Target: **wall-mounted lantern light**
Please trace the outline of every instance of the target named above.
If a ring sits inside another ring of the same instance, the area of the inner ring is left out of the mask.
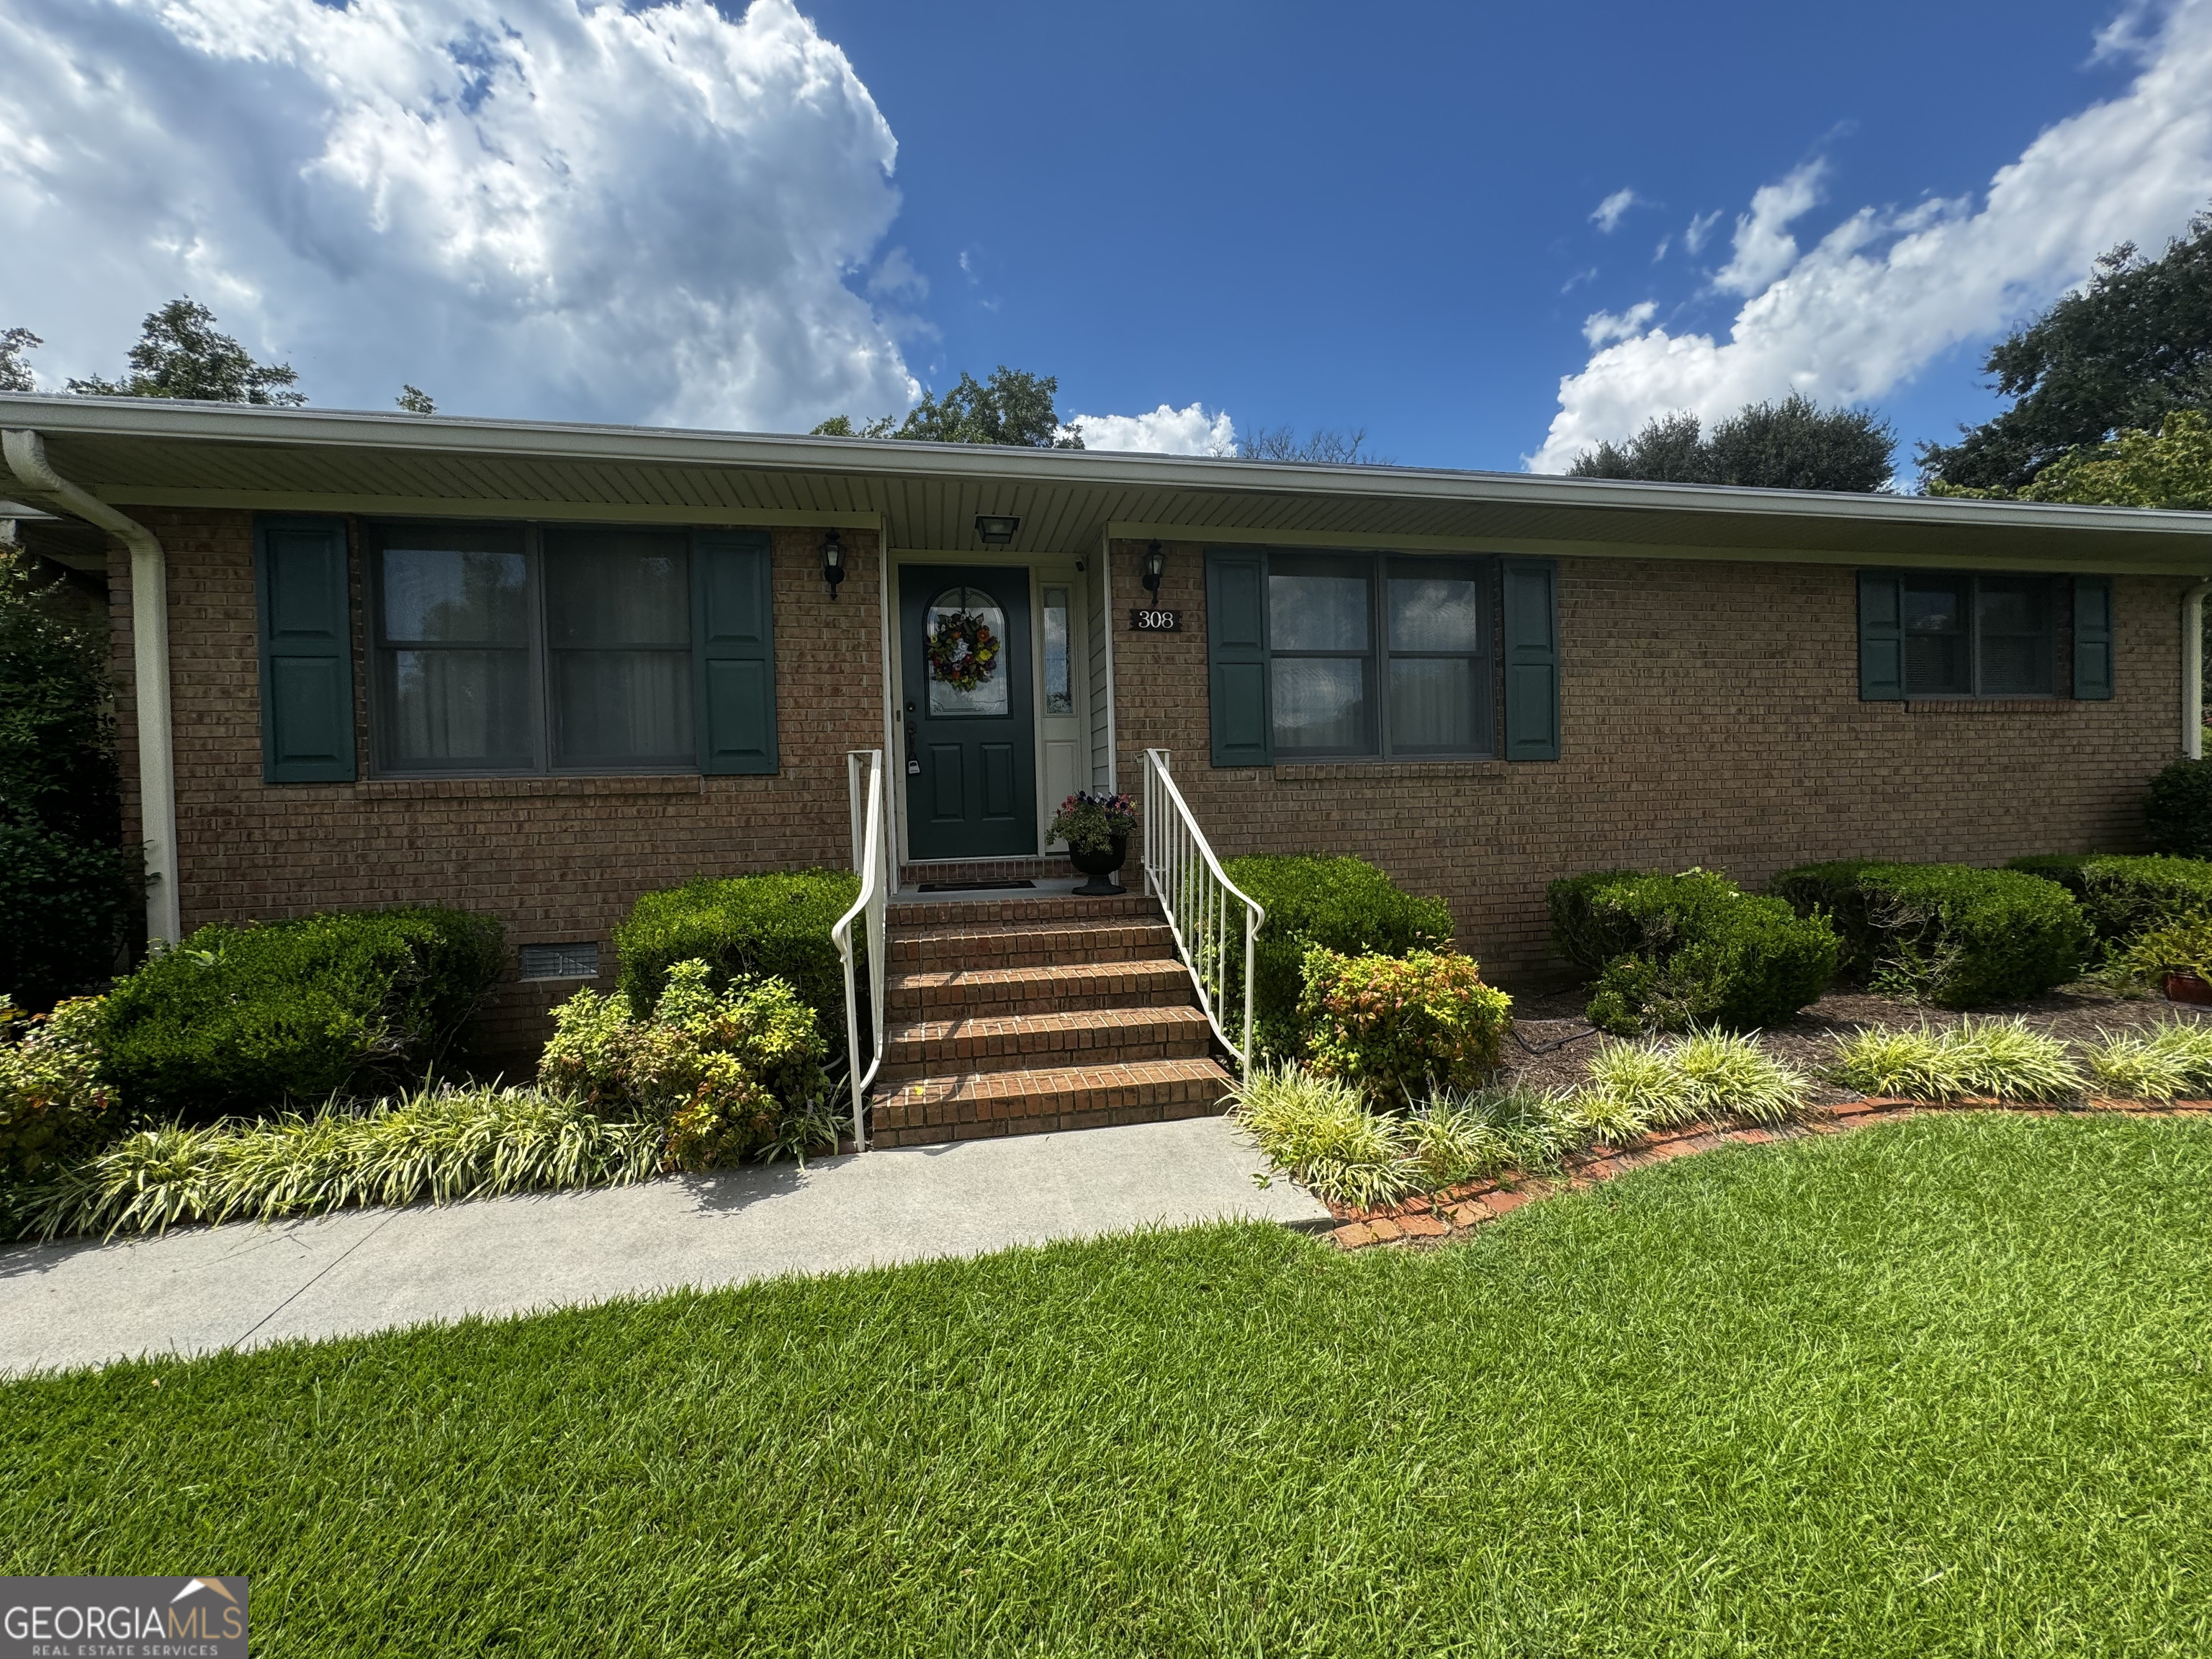
[[[1143,559],[1142,568],[1143,584],[1157,605],[1158,592],[1164,572],[1164,556],[1160,542],[1154,540],[1150,543]]]
[[[1020,526],[1021,520],[1017,516],[997,516],[978,514],[975,520],[975,528],[979,538],[986,545],[1006,545],[1012,541]]]
[[[822,547],[822,573],[833,602],[837,596],[837,587],[845,577],[844,554],[839,530],[832,528],[828,532]]]

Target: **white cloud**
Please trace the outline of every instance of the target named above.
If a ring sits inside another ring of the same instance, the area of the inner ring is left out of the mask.
[[[1559,411],[1529,467],[1558,472],[1598,441],[1626,437],[1654,415],[1680,408],[1712,419],[1752,401],[1800,391],[1818,400],[1852,402],[1881,397],[1953,345],[1993,334],[2082,278],[2097,252],[2130,239],[2154,251],[2212,197],[2212,0],[2182,0],[2166,15],[2126,92],[2049,127],[1994,177],[1978,208],[1972,198],[1927,201],[1902,214],[1862,208],[1801,255],[1785,230],[1808,183],[1802,171],[1759,191],[1737,232],[1732,281],[1751,284],[1725,339],[1656,327],[1604,339],[1581,371],[1561,379]],[[1773,264],[1786,242],[1788,263]]]
[[[1075,415],[1067,424],[1081,435],[1086,448],[1171,454],[1225,455],[1234,453],[1237,434],[1233,421],[1225,410],[1208,416],[1200,403],[1195,402],[1179,410],[1164,403],[1150,413],[1136,415]]]
[[[1672,243],[1672,233],[1662,236],[1656,245],[1651,263],[1657,264],[1664,259]]]
[[[1639,200],[1632,188],[1623,187],[1605,198],[1589,216],[1591,222],[1596,223],[1602,234],[1611,234],[1630,208],[1638,204]]]
[[[902,408],[915,396],[893,331],[912,328],[852,291],[897,211],[895,137],[848,61],[787,0],[757,0],[734,22],[702,0],[636,9],[555,0],[3,0],[0,25],[0,243],[40,252],[9,266],[9,319],[46,335],[45,378],[118,371],[143,314],[183,291],[205,301],[258,355],[289,358],[315,404],[387,406],[403,379],[427,387],[452,411],[802,429],[830,412]],[[873,293],[918,300],[922,279],[897,249],[874,267]]]
[[[1738,217],[1733,241],[1733,258],[1714,277],[1715,285],[1723,291],[1747,295],[1760,292],[1796,262],[1799,248],[1786,228],[1819,203],[1826,161],[1816,160],[1798,167],[1778,183],[1763,186],[1753,193],[1751,213]]]
[[[1646,301],[1634,305],[1622,313],[1595,313],[1584,320],[1583,332],[1587,342],[1594,347],[1601,346],[1613,340],[1627,338],[1641,333],[1656,312],[1656,301]]]
[[[1684,233],[1685,247],[1693,256],[1700,252],[1723,215],[1719,209],[1707,214],[1693,216]]]

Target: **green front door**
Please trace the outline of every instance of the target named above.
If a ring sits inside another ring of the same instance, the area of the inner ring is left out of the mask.
[[[1037,853],[1028,571],[1019,567],[905,567],[901,573],[900,597],[903,669],[904,773],[911,858],[921,860],[1033,855]]]

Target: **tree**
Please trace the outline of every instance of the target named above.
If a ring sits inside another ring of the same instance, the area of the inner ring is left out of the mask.
[[[106,667],[106,627],[66,604],[58,583],[40,583],[24,552],[0,547],[0,990],[36,1010],[112,972],[134,903],[137,861],[120,846],[120,794]]]
[[[1695,414],[1681,410],[1655,417],[1623,446],[1607,441],[1578,456],[1569,468],[1570,476],[1869,494],[1885,489],[1892,475],[1896,440],[1893,428],[1871,412],[1843,407],[1824,410],[1795,392],[1781,404],[1751,403],[1705,433]]]
[[[119,383],[95,377],[68,381],[69,391],[78,394],[189,399],[297,407],[307,399],[294,388],[298,374],[287,364],[258,364],[236,339],[216,331],[213,312],[186,296],[170,302],[144,319],[143,338],[129,352],[130,374]]]
[[[20,360],[23,352],[42,346],[44,341],[27,328],[15,327],[0,333],[0,392],[28,392],[36,391],[35,380],[30,368]]]
[[[1990,349],[1984,364],[2000,393],[2015,399],[2012,407],[1976,427],[1962,427],[1960,442],[1948,446],[1923,443],[1917,456],[1926,482],[1959,488],[2021,491],[2046,466],[2073,449],[2101,444],[2124,430],[2154,431],[2169,411],[2212,405],[2212,212],[2193,217],[2187,238],[2172,240],[2157,260],[2142,259],[2134,244],[2124,242],[2097,259],[2086,288],[2069,295]]]
[[[422,416],[428,416],[436,414],[436,406],[431,396],[410,383],[403,383],[403,391],[395,399],[395,405],[404,411]]]
[[[1062,426],[1053,404],[1058,390],[1056,377],[1039,377],[1001,365],[981,384],[964,372],[957,385],[940,398],[927,393],[894,430],[888,416],[871,422],[856,432],[848,416],[836,416],[813,428],[813,435],[857,436],[924,441],[1045,448],[1082,449],[1080,436]]]
[[[2030,483],[2015,491],[2001,485],[1984,489],[1949,485],[1936,478],[1929,483],[1930,495],[2193,510],[2212,510],[2212,422],[2203,410],[2178,410],[2166,416],[2158,434],[2131,428],[2107,442],[2070,449],[2042,467]]]
[[[1361,453],[1367,434],[1364,427],[1347,430],[1317,427],[1302,441],[1288,424],[1272,428],[1260,428],[1238,441],[1232,459],[1316,464],[1385,466],[1395,465],[1391,458]]]

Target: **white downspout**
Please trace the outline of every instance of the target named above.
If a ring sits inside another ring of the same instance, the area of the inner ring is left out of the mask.
[[[2203,758],[2203,600],[2212,590],[2212,578],[2198,581],[2185,592],[2181,602],[2182,644],[2181,683],[2181,709],[2184,754],[2191,760]]]
[[[34,430],[9,428],[0,434],[0,453],[21,485],[49,498],[78,517],[120,538],[130,550],[132,635],[142,827],[145,854],[147,938],[174,942],[181,937],[180,901],[177,877],[176,822],[165,559],[160,542],[144,526],[57,474],[47,462],[41,436]]]

